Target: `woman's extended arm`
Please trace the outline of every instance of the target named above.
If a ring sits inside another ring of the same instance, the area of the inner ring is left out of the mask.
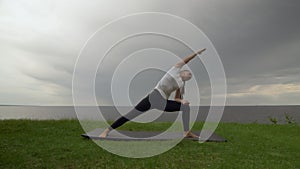
[[[203,49],[191,55],[187,56],[184,58],[183,59],[183,60],[175,64],[175,67],[179,67],[180,68],[185,64],[186,64],[196,56],[199,54],[200,54],[206,50],[206,48]]]

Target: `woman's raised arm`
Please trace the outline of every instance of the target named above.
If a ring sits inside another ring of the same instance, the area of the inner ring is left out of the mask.
[[[184,58],[183,59],[183,60],[175,64],[175,67],[181,68],[182,66],[186,64],[196,56],[199,54],[200,54],[206,50],[206,48],[203,49],[191,55],[187,56]]]

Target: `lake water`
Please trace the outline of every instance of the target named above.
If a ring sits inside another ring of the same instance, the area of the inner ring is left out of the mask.
[[[298,106],[226,106],[224,110],[221,122],[251,123],[255,122],[258,123],[271,123],[270,118],[276,118],[280,124],[286,123],[286,115],[294,120],[295,122],[300,123],[300,105]],[[73,106],[0,106],[0,119],[34,119],[38,120],[57,119],[77,119],[77,115]],[[114,120],[120,116],[120,113],[123,114],[129,111],[132,107],[115,107],[109,106],[95,107],[91,107],[83,106],[79,107],[82,113],[79,113],[80,119],[95,119],[99,118],[99,112],[95,111],[95,108],[100,110],[101,114],[108,120]],[[197,116],[197,107],[191,107],[191,118],[196,117],[197,121],[205,121],[209,110],[209,106],[200,106]],[[179,112],[165,112],[154,121],[173,121],[177,116]],[[157,113],[154,109],[146,113]]]

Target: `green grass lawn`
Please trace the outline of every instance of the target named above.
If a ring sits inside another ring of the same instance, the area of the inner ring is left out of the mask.
[[[247,124],[221,123],[215,132],[229,140],[225,143],[214,143],[210,142],[201,144],[196,141],[183,140],[172,149],[162,154],[150,158],[134,159],[118,156],[110,153],[98,146],[93,141],[80,137],[83,131],[78,121],[74,120],[61,120],[57,121],[53,120],[45,121],[19,120],[2,120],[0,123],[0,168],[106,168],[206,168],[248,168],[271,169],[280,168],[284,169],[291,168],[300,168],[300,126],[296,124],[277,125]],[[139,124],[130,122],[120,128],[130,130],[162,130],[170,125],[169,123],[161,123]],[[201,129],[202,123],[196,123],[193,128],[195,131]]]

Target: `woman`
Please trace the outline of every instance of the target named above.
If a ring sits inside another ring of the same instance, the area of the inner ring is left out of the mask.
[[[182,110],[182,118],[184,130],[183,137],[190,137],[194,138],[199,137],[192,133],[189,128],[190,112],[189,102],[187,100],[183,100],[184,88],[185,82],[191,79],[192,75],[190,71],[186,70],[179,71],[181,68],[196,56],[200,54],[207,49],[203,49],[191,55],[186,57],[181,61],[175,64],[162,78],[158,83],[154,89],[144,98],[130,111],[126,115],[122,116],[118,119],[108,128],[103,131],[98,137],[106,137],[111,130],[115,129],[120,126],[136,117],[141,114],[151,109],[157,109],[169,112],[178,111]],[[176,92],[174,100],[167,100],[173,91],[177,91]]]

